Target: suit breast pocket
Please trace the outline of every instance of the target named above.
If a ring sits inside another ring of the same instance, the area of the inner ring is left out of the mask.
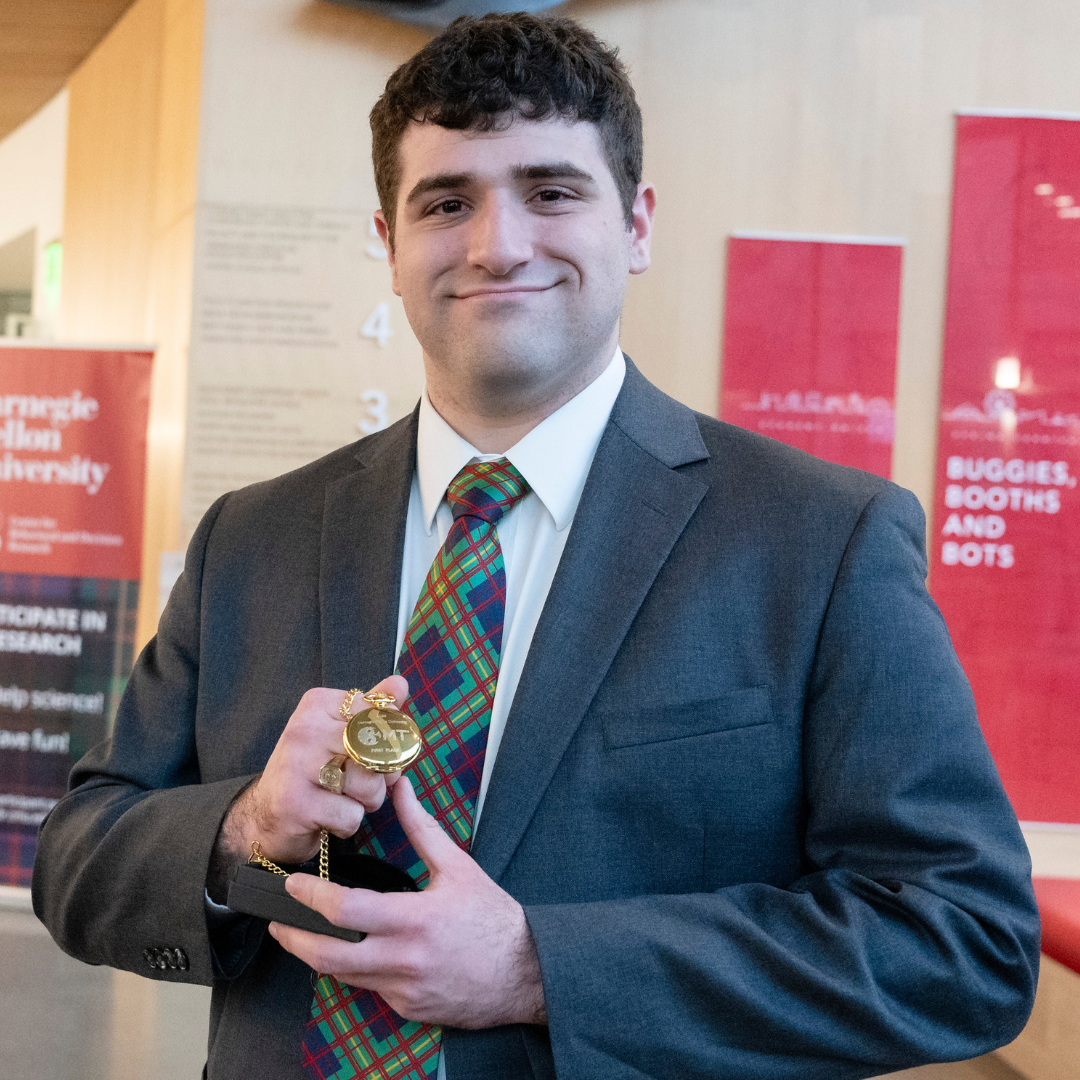
[[[771,724],[774,720],[768,686],[755,686],[708,699],[677,702],[664,701],[659,696],[654,703],[637,702],[624,708],[606,707],[600,714],[605,749],[616,749],[664,742]]]

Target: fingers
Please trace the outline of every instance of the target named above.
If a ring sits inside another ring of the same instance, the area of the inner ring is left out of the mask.
[[[346,723],[339,714],[346,692],[324,687],[307,690],[289,719],[252,794],[252,809],[243,838],[245,848],[256,838],[268,856],[280,862],[302,861],[311,855],[321,827],[341,838],[352,837],[360,827],[365,814],[380,808],[397,775],[383,776],[349,762],[345,770],[344,799],[319,785],[320,770],[331,759],[343,754],[342,735]],[[405,678],[394,675],[382,680],[373,688],[403,701],[409,690]]]
[[[303,695],[280,738],[275,753],[281,748],[285,750],[293,767],[308,777],[317,776],[318,769],[331,758],[343,754],[342,733],[346,723],[338,713],[345,696],[343,691],[316,687]]]
[[[271,921],[268,931],[282,948],[296,956],[315,971],[336,976],[341,982],[384,994],[401,981],[402,975],[409,972],[409,948],[398,939],[369,937],[360,943],[351,943]]]
[[[342,736],[345,723],[340,711],[346,697],[346,691],[326,688],[313,688],[304,694],[282,736],[297,744],[295,749],[313,760],[318,759],[318,768],[332,757],[343,753]],[[367,694],[382,692],[394,697],[400,706],[408,695],[408,681],[399,675],[391,675],[377,683]],[[357,712],[368,705],[357,696],[352,705],[352,713]]]
[[[351,761],[347,761],[345,765],[343,794],[363,807],[366,812],[370,813],[379,809],[385,800],[387,790],[386,779],[383,775],[371,771]]]
[[[339,839],[349,839],[360,829],[367,811],[364,805],[350,798],[320,790],[309,808],[309,815],[318,828],[324,828]]]
[[[432,875],[460,864],[462,859],[472,860],[443,829],[436,819],[425,810],[416,797],[411,781],[408,777],[403,777],[393,788],[393,800],[398,819],[408,839]]]
[[[316,971],[335,975],[355,968],[355,956],[352,951],[358,949],[358,944],[345,942],[328,936],[314,933],[272,921],[269,925],[269,933],[285,950],[295,955]]]
[[[345,691],[315,687],[304,695],[282,738],[290,745],[291,772],[298,773],[310,783],[317,782],[318,772],[327,761],[343,754],[342,735],[346,724],[340,713],[346,697]],[[383,804],[388,788],[392,786],[399,774],[382,775],[346,760],[343,793],[363,806],[367,812],[373,812]],[[400,699],[409,691],[407,681],[401,676],[394,675],[382,680],[368,693],[383,692]],[[355,705],[364,706],[364,702],[354,700],[353,711],[359,711]]]
[[[292,874],[286,880],[286,890],[300,902],[324,915],[329,921],[339,926],[363,931],[370,934],[383,934],[406,928],[414,920],[415,894],[383,894],[368,889],[344,887],[308,874]]]
[[[366,811],[370,813],[381,808],[388,791],[400,777],[400,773],[380,774],[364,768],[354,762],[346,761],[344,782],[344,794],[363,805]],[[397,704],[403,703],[408,692],[408,681],[400,675],[392,675],[378,682],[367,694],[384,693],[396,699]],[[338,719],[340,719],[340,707],[344,700],[344,695],[338,703]],[[360,711],[355,700],[352,709],[354,713]]]
[[[377,692],[388,694],[396,699],[396,707],[400,708],[406,701],[408,694],[408,682],[403,676],[395,674],[383,679],[367,692],[368,695]]]

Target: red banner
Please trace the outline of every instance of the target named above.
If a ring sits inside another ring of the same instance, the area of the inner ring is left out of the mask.
[[[894,399],[902,251],[900,241],[845,237],[795,237],[742,234],[729,239],[720,415],[723,420],[760,432],[831,461],[890,476],[894,430]]]
[[[140,571],[147,417],[152,354],[144,350],[0,346],[0,884],[29,885],[38,825],[64,789],[72,763],[106,735],[131,668]]]
[[[1080,493],[1076,491],[1080,465],[1080,122],[1066,119],[964,114],[958,120],[931,569],[932,590],[944,614],[977,698],[981,723],[1020,819],[1080,823]]]
[[[0,355],[0,498],[3,512],[0,571],[137,580],[140,576],[146,436],[152,353],[75,348],[5,347]]]

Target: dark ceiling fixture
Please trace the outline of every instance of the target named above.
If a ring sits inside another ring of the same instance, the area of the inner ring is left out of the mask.
[[[442,28],[461,15],[479,16],[491,12],[536,11],[553,6],[561,0],[329,0],[340,5],[372,12],[395,20],[432,28]]]

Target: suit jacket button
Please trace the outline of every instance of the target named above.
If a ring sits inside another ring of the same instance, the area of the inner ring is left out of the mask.
[[[163,951],[159,949],[154,949],[154,957],[157,968],[163,970],[167,968],[168,964]]]
[[[188,970],[189,962],[185,952],[179,947],[174,950],[178,968],[183,971]]]
[[[150,967],[156,968],[157,964],[154,955],[153,950],[149,948],[145,948],[143,952],[144,958]]]
[[[163,950],[167,966],[172,969],[176,969],[178,966],[178,960],[176,956],[176,951],[168,948]]]

